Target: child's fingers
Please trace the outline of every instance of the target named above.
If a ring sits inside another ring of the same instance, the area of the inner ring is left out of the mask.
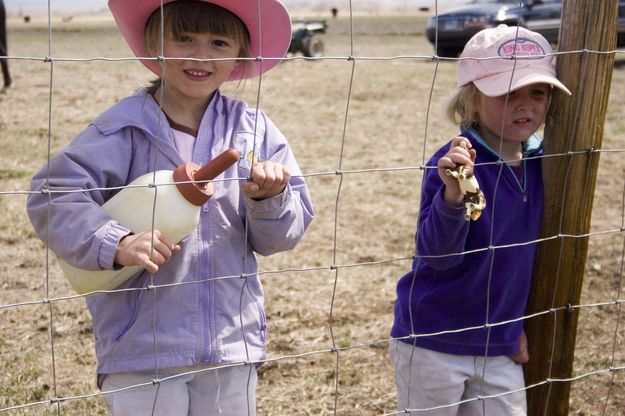
[[[250,176],[250,181],[241,185],[243,190],[248,196],[254,198],[270,198],[282,192],[286,186],[291,176],[288,168],[282,165],[269,162],[262,162],[254,166]]]
[[[274,177],[274,182],[269,192],[273,196],[277,195],[283,192],[287,185],[289,181],[291,176],[290,172],[286,166],[280,165],[274,165],[275,174]]]
[[[271,162],[263,162],[255,165],[251,175],[254,182],[262,186],[261,181],[267,181],[272,185],[275,181],[280,182],[286,179],[287,182],[290,177],[290,173],[287,167],[280,164],[275,163]]]
[[[290,178],[290,173],[286,167],[282,165],[278,164],[268,163],[265,168],[270,172],[270,180],[265,180],[265,188],[267,192],[275,195],[281,192],[284,188],[288,182]]]
[[[466,150],[459,147],[451,149],[447,154],[439,159],[438,167],[443,168],[447,168],[452,169],[460,165],[464,165],[470,167],[473,165],[473,160],[470,153]]]
[[[169,262],[174,253],[180,250],[180,246],[176,244],[171,243],[171,241],[161,234],[159,230],[154,230],[154,245],[151,249],[151,257],[150,259],[152,263],[158,266],[161,266]]]
[[[140,263],[139,265],[151,273],[155,273],[157,272],[159,268],[157,264],[149,257],[145,257],[141,258]]]
[[[454,170],[460,166],[464,166],[471,172],[476,154],[469,141],[464,137],[458,136],[451,140],[449,149],[445,155],[439,159],[437,167],[439,176],[445,186],[444,198],[447,203],[454,205],[458,205],[462,200],[464,196],[458,181],[454,176],[448,175],[448,170]]]
[[[524,329],[519,339],[519,351],[514,354],[510,355],[510,358],[514,361],[520,364],[523,364],[529,361],[528,340]]]
[[[456,163],[449,157],[447,155],[442,157],[438,160],[438,168],[443,169],[452,169],[456,167]]]
[[[154,230],[155,240],[155,246],[157,250],[167,257],[169,257],[176,251],[180,249],[180,246],[171,242],[167,237],[161,234],[159,230]]]
[[[476,150],[472,148],[470,149],[469,150],[470,157],[473,163],[474,161],[475,163],[476,155]]]
[[[156,273],[159,269],[159,267],[164,265],[168,263],[173,253],[168,247],[166,248],[159,246],[159,248],[155,245],[154,249],[148,254],[141,256],[141,266],[147,270],[152,273]]]
[[[156,272],[160,266],[168,262],[172,255],[176,252],[180,251],[180,246],[171,242],[157,230],[129,235],[123,239],[118,248],[116,255],[115,262],[122,265],[127,266],[139,265],[152,273]]]
[[[452,139],[451,144],[451,148],[458,147],[460,147],[466,149],[471,149],[472,147],[471,143],[466,137],[462,136],[457,136]]]
[[[476,152],[471,143],[468,139],[462,136],[458,136],[453,139],[450,147],[450,151],[455,151],[463,153],[466,152],[473,163],[475,160]]]
[[[251,181],[255,183],[258,187],[259,191],[264,189],[266,187],[266,183],[272,183],[274,179],[274,174],[273,170],[269,168],[269,163],[265,162],[266,163],[260,163],[255,165],[252,171],[251,177]]]
[[[525,349],[520,351],[510,356],[510,358],[514,361],[519,364],[524,364],[528,362],[530,357],[527,348]]]
[[[465,151],[461,153],[460,152],[456,152],[452,153],[449,155],[451,160],[457,165],[464,165],[468,167],[470,167],[473,165],[473,161],[470,154]]]

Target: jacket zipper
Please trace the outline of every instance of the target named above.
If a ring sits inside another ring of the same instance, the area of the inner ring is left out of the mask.
[[[520,182],[517,176],[513,170],[509,165],[505,164],[509,172],[512,176],[517,184],[522,193],[523,197],[523,203],[527,202],[527,188],[526,190],[527,182],[527,174],[526,163],[525,159],[526,155],[524,154],[522,162],[522,167],[523,183]]]
[[[210,279],[205,283],[200,284],[205,287],[204,294],[204,298],[202,304],[202,314],[204,326],[204,332],[206,335],[203,348],[203,355],[210,363],[220,359],[221,351],[213,351],[212,345],[213,341],[212,334],[211,316],[212,292],[213,284]],[[203,216],[206,222],[200,221],[200,236],[202,243],[202,249],[207,251],[207,255],[199,257],[205,258],[206,264],[207,276],[211,278],[211,255],[210,244],[204,239],[204,233],[206,233],[206,239],[210,237],[211,230],[210,221],[210,215]],[[216,132],[217,117],[213,108],[212,120],[210,134],[207,151],[211,160],[213,157],[213,149],[215,140]],[[202,209],[202,214],[209,211],[208,202]],[[200,275],[202,275],[203,266],[200,263]]]
[[[513,177],[518,186],[522,193],[523,202],[526,203],[527,201],[527,178],[526,159],[530,153],[524,150],[523,153],[522,165],[523,167],[523,184],[521,184],[517,176],[512,170],[512,168],[505,163],[504,164],[507,168],[509,172]],[[472,129],[466,130],[472,138],[476,140],[501,162],[501,159],[499,155],[486,144],[476,131]]]

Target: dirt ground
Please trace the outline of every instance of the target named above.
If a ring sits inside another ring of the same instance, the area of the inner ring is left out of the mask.
[[[330,21],[329,33],[324,36],[327,59],[318,61],[288,60],[262,78],[260,105],[289,139],[309,184],[317,215],[302,243],[292,252],[261,259],[262,278],[266,296],[269,362],[261,368],[258,392],[258,415],[380,415],[394,412],[395,391],[388,347],[396,280],[410,268],[422,172],[418,168],[432,151],[456,134],[456,128],[443,118],[445,101],[455,88],[455,64],[399,56],[430,56],[433,50],[422,35],[425,16],[379,17],[358,16],[353,22],[354,36],[350,37],[346,18]],[[105,414],[102,399],[97,397],[94,376],[95,360],[90,322],[83,299],[74,295],[53,258],[33,233],[24,208],[29,178],[45,163],[49,149],[54,154],[101,112],[151,79],[148,72],[137,61],[42,61],[41,57],[128,57],[132,55],[111,23],[55,21],[49,43],[46,24],[10,22],[9,53],[22,58],[10,62],[14,85],[0,96],[0,371],[0,410],[29,403],[42,403],[6,413],[11,414]],[[577,379],[571,382],[570,415],[625,415],[625,372],[604,370],[625,366],[625,322],[617,326],[622,295],[624,171],[620,158],[625,147],[625,68],[620,64],[614,69],[603,148],[597,185],[588,254],[581,304],[610,303],[581,309],[574,366]],[[257,80],[241,86],[228,86],[224,92],[256,103]],[[45,404],[53,397],[75,398],[57,405]],[[346,56],[399,58],[347,60]]]

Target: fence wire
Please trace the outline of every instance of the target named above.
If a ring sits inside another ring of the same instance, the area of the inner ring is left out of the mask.
[[[299,265],[273,270],[262,270],[252,274],[268,281],[278,276],[295,273],[303,278],[314,279],[316,272],[327,271],[333,274],[331,294],[327,316],[329,343],[327,347],[288,355],[274,355],[269,347],[269,358],[252,363],[249,358],[245,362],[218,366],[161,378],[156,360],[154,366],[155,377],[152,381],[104,393],[96,390],[89,394],[61,395],[57,386],[57,363],[55,347],[55,328],[59,326],[53,305],[95,295],[102,296],[123,291],[144,291],[156,298],[156,291],[178,285],[201,285],[211,281],[247,278],[247,273],[175,284],[157,283],[152,279],[148,287],[98,291],[82,294],[54,296],[50,289],[52,255],[46,250],[45,265],[41,271],[45,284],[44,298],[17,299],[13,302],[0,304],[0,311],[17,310],[28,312],[29,307],[46,306],[52,386],[45,398],[0,408],[0,413],[23,411],[37,411],[41,408],[48,408],[55,414],[62,414],[62,403],[91,399],[119,391],[149,386],[157,386],[175,377],[252,364],[293,363],[298,366],[312,356],[332,356],[334,363],[332,382],[333,414],[358,408],[359,403],[344,403],[341,399],[342,354],[348,351],[384,347],[396,340],[385,336],[342,346],[335,336],[335,325],[340,321],[334,314],[342,273],[347,269],[360,269],[365,277],[372,268],[400,265],[405,268],[418,256],[412,253],[374,260],[340,264],[339,260],[340,216],[342,209],[343,181],[348,176],[368,175],[381,172],[396,174],[403,172],[424,173],[428,168],[425,164],[429,142],[430,113],[441,62],[459,60],[428,54],[381,56],[355,56],[355,46],[353,5],[349,0],[349,54],[344,56],[303,57],[299,56],[287,56],[284,61],[331,61],[344,62],[349,68],[349,75],[345,82],[345,105],[342,121],[340,143],[335,170],[303,173],[303,178],[338,178],[332,212],[333,220],[332,240],[328,242],[332,255],[331,263],[318,266]],[[350,144],[347,139],[355,84],[355,74],[359,65],[374,61],[383,62],[431,63],[433,72],[427,106],[425,128],[422,135],[422,154],[414,157],[415,163],[408,166],[390,166],[360,169],[344,169],[345,153]],[[484,325],[426,334],[412,334],[409,339],[495,327],[518,321],[523,321],[543,315],[558,319],[558,315],[573,310],[598,310],[615,307],[615,315],[610,360],[603,368],[579,373],[573,377],[560,379],[549,377],[539,383],[525,387],[526,390],[555,383],[569,383],[607,374],[611,379],[605,396],[602,414],[608,414],[610,397],[615,394],[615,377],[624,374],[625,367],[618,365],[618,349],[621,326],[623,269],[625,262],[625,181],[622,181],[623,195],[621,206],[622,217],[620,227],[602,229],[583,234],[573,235],[561,231],[557,234],[534,240],[506,245],[491,245],[477,250],[452,253],[453,257],[480,251],[487,251],[541,243],[548,240],[591,239],[602,236],[622,236],[623,248],[619,258],[620,270],[617,293],[614,299],[597,302],[563,306],[553,303],[548,310],[503,322],[488,322],[487,318]],[[49,89],[47,147],[48,161],[51,157],[54,128],[53,116],[58,109],[53,101],[55,86],[55,65],[62,62],[78,65],[90,62],[135,62],[142,59],[154,59],[161,62],[171,59],[164,56],[153,58],[121,57],[89,57],[53,56],[52,5],[48,1],[48,56],[6,56],[11,61],[43,62],[49,66]],[[496,396],[481,396],[433,408],[395,411],[392,404],[387,404],[382,413],[388,415],[419,413],[514,393],[510,391]],[[588,157],[593,154],[625,153],[623,148],[602,148],[548,155],[541,158],[561,158]],[[567,54],[604,54],[625,55],[623,50],[601,51],[583,49],[574,51],[554,51],[553,56]],[[49,188],[41,191],[50,197],[56,193],[116,190],[121,188],[66,190]],[[34,191],[0,189],[0,197],[5,198],[30,195]],[[262,74],[256,92],[256,110],[258,113],[262,95]],[[174,185],[155,181],[148,186],[158,191],[159,187]],[[154,355],[156,356],[158,340],[154,329]],[[156,305],[153,307],[154,328],[157,321]],[[0,359],[7,355],[0,343]],[[11,324],[4,322],[3,329],[10,331]],[[158,196],[155,191],[154,211]],[[389,389],[392,389],[392,380],[388,380]],[[265,60],[262,56],[250,60]]]

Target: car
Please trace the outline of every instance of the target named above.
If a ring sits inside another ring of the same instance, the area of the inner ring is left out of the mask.
[[[318,57],[323,56],[324,50],[324,43],[320,36],[320,34],[326,33],[327,23],[325,20],[297,20],[292,22],[292,36],[290,46],[288,52],[293,55],[300,53],[306,57]]]
[[[557,44],[561,19],[562,0],[472,0],[468,5],[453,9],[430,18],[426,28],[426,37],[433,45],[437,45],[436,55],[443,57],[456,57],[460,54],[468,40],[475,34],[481,30],[503,24],[514,26],[519,25],[542,34],[552,44]],[[625,0],[619,0],[617,47],[625,46]]]

